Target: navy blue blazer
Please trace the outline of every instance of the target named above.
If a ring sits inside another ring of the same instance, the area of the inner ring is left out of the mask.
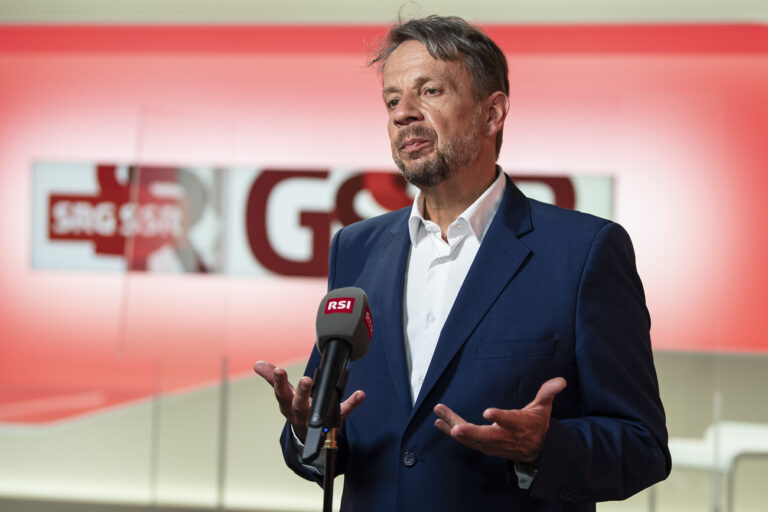
[[[419,395],[412,406],[404,345],[403,308],[404,279],[410,242],[407,224],[409,207],[343,228],[333,239],[330,256],[329,289],[354,285],[368,292],[375,326],[368,354],[351,364],[346,394],[362,388],[367,398],[344,422],[338,457],[338,472],[345,474],[341,510],[355,512],[502,510],[519,511],[594,511],[596,501],[622,499],[668,476],[671,467],[663,407],[660,401],[649,336],[650,321],[629,235],[618,225],[606,220],[527,199],[508,179],[505,193],[444,326]],[[521,408],[531,401],[543,382],[558,375],[567,379],[568,387],[555,398],[552,415],[537,474],[528,490],[520,490],[512,462],[472,450],[435,429],[433,406],[443,402],[468,421],[484,425],[482,413],[487,407]],[[307,479],[322,480],[299,463],[288,428],[280,439],[288,466]],[[305,372],[311,376],[320,359],[315,349]]]

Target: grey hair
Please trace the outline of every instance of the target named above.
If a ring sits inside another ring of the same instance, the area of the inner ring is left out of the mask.
[[[430,15],[426,17],[413,19],[393,25],[386,37],[382,39],[379,47],[369,64],[382,71],[388,58],[400,44],[412,40],[422,43],[433,58],[441,60],[461,62],[470,76],[474,100],[480,101],[496,91],[502,91],[505,95],[509,95],[508,67],[506,58],[501,50],[482,30],[459,17]],[[502,139],[502,130],[497,133],[496,146],[496,157],[499,155]]]

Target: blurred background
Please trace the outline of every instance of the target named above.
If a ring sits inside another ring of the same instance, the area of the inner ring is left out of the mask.
[[[409,204],[413,193],[399,178],[390,158],[378,75],[365,65],[371,48],[396,18],[401,2],[289,1],[172,1],[0,0],[0,511],[236,510],[275,511],[321,510],[321,489],[294,476],[283,464],[277,440],[282,424],[271,389],[250,372],[256,360],[270,360],[299,376],[314,342],[315,307],[325,293],[329,239],[340,226]],[[768,2],[761,0],[424,1],[403,6],[403,15],[456,14],[481,25],[506,53],[510,63],[511,107],[499,163],[529,196],[614,219],[631,233],[653,323],[652,341],[675,462],[669,479],[626,501],[600,504],[599,511],[762,511],[768,500],[768,406],[763,391],[768,385],[768,229]]]

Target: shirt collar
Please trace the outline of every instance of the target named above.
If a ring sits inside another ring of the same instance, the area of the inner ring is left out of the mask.
[[[506,184],[505,173],[496,165],[497,176],[493,183],[465,210],[460,214],[453,224],[463,221],[468,225],[473,235],[481,242],[499,206]],[[425,225],[426,221],[423,216],[424,199],[420,189],[415,196],[408,223],[411,243],[415,245],[426,233]]]

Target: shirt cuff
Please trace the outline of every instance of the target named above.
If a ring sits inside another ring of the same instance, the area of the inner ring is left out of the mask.
[[[517,478],[519,488],[525,490],[529,489],[538,471],[537,467],[531,464],[517,461],[512,461]]]
[[[297,452],[298,458],[302,466],[318,475],[323,475],[324,471],[325,459],[324,460],[322,449],[315,458],[307,463],[303,462],[300,455],[303,451],[304,447],[304,443],[301,442],[294,430],[291,424],[290,429],[293,440],[294,447]]]

